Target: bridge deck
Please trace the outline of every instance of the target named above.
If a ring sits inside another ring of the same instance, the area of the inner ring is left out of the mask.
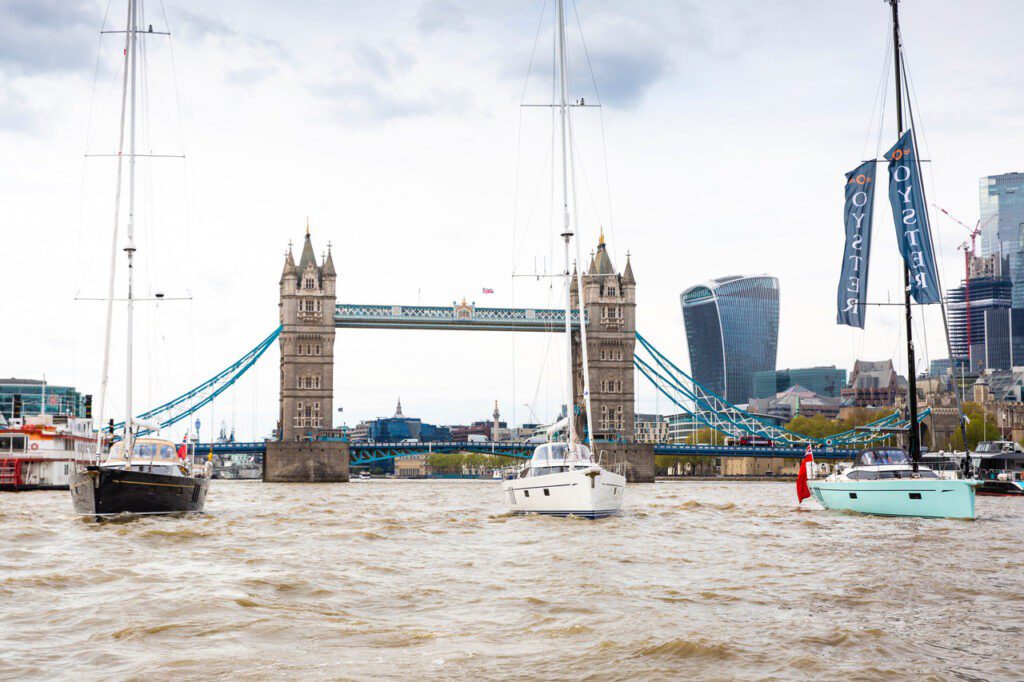
[[[450,306],[412,306],[388,305],[336,304],[334,318],[335,328],[428,329],[477,330],[533,332],[565,332],[564,311],[560,309],[520,308],[484,308],[464,303]],[[574,328],[579,326],[579,311],[573,311],[569,321]]]

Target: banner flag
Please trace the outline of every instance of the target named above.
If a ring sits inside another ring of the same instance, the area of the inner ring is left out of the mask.
[[[912,132],[909,128],[884,156],[889,162],[889,173],[890,177],[889,196],[893,212],[900,252],[910,273],[910,288],[913,299],[918,303],[927,304],[940,302],[941,298],[929,224],[916,149]]]
[[[876,161],[865,162],[846,175],[844,219],[845,225],[845,238],[844,257],[838,289],[837,302],[838,306],[837,323],[863,329],[873,213],[873,192],[875,183]]]

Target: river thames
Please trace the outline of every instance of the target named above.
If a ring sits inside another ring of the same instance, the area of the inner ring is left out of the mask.
[[[1019,679],[1024,677],[1024,550],[1024,499],[979,498],[976,522],[874,517],[821,511],[812,501],[798,509],[792,484],[695,482],[630,485],[623,516],[600,521],[506,516],[497,483],[488,481],[365,481],[331,485],[266,485],[259,482],[214,481],[204,516],[88,522],[71,516],[68,492],[0,493],[0,678],[272,678],[621,679],[854,678]]]

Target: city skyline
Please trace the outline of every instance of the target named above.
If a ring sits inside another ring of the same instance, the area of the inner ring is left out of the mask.
[[[512,221],[530,212],[528,198],[513,207],[519,105],[541,3],[511,9],[503,3],[409,2],[383,14],[352,4],[287,14],[272,5],[220,4],[215,13],[169,2],[182,124],[157,142],[186,142],[188,182],[168,171],[188,199],[187,211],[170,204],[170,191],[143,210],[154,229],[139,255],[165,254],[167,262],[151,268],[147,289],[192,294],[193,302],[141,314],[150,354],[168,366],[145,370],[138,396],[151,405],[202,380],[244,352],[275,325],[280,257],[288,240],[299,240],[308,214],[318,250],[333,242],[340,302],[444,304],[464,296],[481,305],[557,304],[542,283],[510,279],[514,232],[521,271],[543,270],[550,246]],[[835,328],[832,308],[842,244],[842,174],[863,158],[874,89],[881,71],[887,15],[876,3],[836,6],[809,17],[802,2],[756,7],[733,2],[693,8],[658,2],[630,8],[597,1],[578,7],[602,96],[613,212],[582,207],[584,252],[594,247],[602,223],[616,264],[631,250],[638,280],[637,328],[681,361],[687,357],[676,299],[683,286],[729,272],[770,272],[788,292],[781,309],[779,366],[852,365],[855,359],[906,361],[891,349],[899,337],[899,315],[885,308],[870,308],[865,333]],[[8,341],[9,375],[51,378],[89,393],[98,390],[99,304],[73,299],[99,295],[109,233],[110,165],[80,159],[83,151],[109,152],[109,143],[95,123],[109,113],[108,86],[116,77],[117,44],[103,41],[96,97],[91,91],[102,8],[86,4],[5,6],[0,55],[0,148],[7,159],[2,178],[8,194],[4,232],[17,259],[4,265],[18,286],[4,310],[29,328]],[[910,0],[902,4],[913,87],[921,104],[933,180],[929,199],[970,223],[978,213],[978,181],[1021,167],[1015,135],[1024,114],[1010,39],[1016,3],[926,3]],[[349,424],[372,415],[398,391],[430,409],[419,416],[436,423],[467,421],[496,395],[506,396],[516,423],[554,414],[559,373],[540,338],[421,332],[339,333],[335,399]],[[269,432],[276,410],[275,354],[265,357],[254,381],[204,415],[204,424],[232,415],[242,431]],[[869,301],[898,300],[899,270],[890,219],[879,210]],[[600,132],[593,117],[581,113],[581,155],[596,206],[605,204]],[[962,229],[935,214],[933,221],[945,289],[960,281]],[[932,343],[921,364],[945,356],[936,312],[924,316]],[[637,412],[666,411],[649,387],[639,387]],[[182,246],[154,228],[181,227],[191,235]],[[175,100],[166,88],[152,109],[172,115]],[[428,363],[405,352],[412,345],[426,346]],[[949,45],[974,44],[949,63]],[[187,288],[173,275],[191,272]],[[39,324],[40,299],[50,323]],[[794,41],[791,26],[806,26]]]

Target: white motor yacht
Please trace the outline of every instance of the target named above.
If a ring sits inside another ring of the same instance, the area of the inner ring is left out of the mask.
[[[522,467],[517,476],[504,482],[502,486],[513,514],[541,514],[561,516],[576,516],[594,519],[616,514],[621,510],[626,481],[622,474],[607,470],[594,461],[591,450],[581,443],[571,447],[565,443],[548,443],[536,447],[529,463]]]

